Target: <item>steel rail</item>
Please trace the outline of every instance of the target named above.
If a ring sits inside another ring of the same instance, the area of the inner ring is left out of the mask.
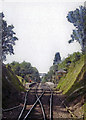
[[[44,109],[40,99],[37,101],[39,101],[41,108],[43,115],[44,120],[46,120],[46,117]],[[36,97],[38,100],[37,90],[36,88]],[[38,85],[37,88],[39,85],[38,83]]]
[[[21,105],[18,105],[10,108],[4,109],[2,108],[2,110],[4,112],[10,111],[15,109],[21,107]],[[31,88],[27,92],[30,90]],[[28,94],[26,93],[26,94]],[[23,108],[23,109],[25,109]],[[33,83],[32,83],[33,84]],[[25,95],[26,96],[26,95]],[[25,98],[26,98],[26,97]],[[25,100],[26,101],[26,100]],[[25,103],[25,102],[24,102]]]
[[[27,100],[27,93],[29,92],[26,92],[24,104],[23,109],[22,109],[18,118],[18,120],[20,120],[21,117],[25,109]]]
[[[50,103],[50,120],[52,120],[52,101],[53,93],[51,91]]]
[[[39,100],[43,95],[45,91],[43,91],[43,92],[38,98],[33,105],[26,115],[23,120],[25,120],[31,112]]]
[[[54,119],[52,117],[52,104],[53,94],[52,90],[48,84],[47,86],[49,89],[51,93],[50,98],[50,120]]]
[[[19,115],[18,120],[20,120],[20,118],[21,118],[26,106],[27,100],[27,93],[34,87],[32,87],[26,92],[25,96],[24,105]]]
[[[2,111],[5,112],[15,109],[21,107],[21,105],[18,105],[11,108],[5,109],[2,108]]]
[[[37,91],[38,90],[40,89],[37,89],[37,87],[40,85],[38,84],[37,86],[35,91],[37,100],[35,102],[27,113],[23,119],[24,120],[26,120],[29,115],[38,102],[40,103],[38,104],[40,104],[43,116],[43,119],[46,120],[46,115],[42,104],[40,98],[42,97],[46,90],[44,90],[40,96],[38,96]],[[51,93],[50,98],[50,120],[52,120],[52,98],[53,94],[52,91],[49,86],[47,86],[49,89]],[[27,98],[27,94],[30,90],[31,89],[31,87],[27,93],[26,93],[25,98],[24,105],[23,109],[22,109],[20,114],[18,118],[18,120],[20,120],[20,118],[21,118],[26,106]]]

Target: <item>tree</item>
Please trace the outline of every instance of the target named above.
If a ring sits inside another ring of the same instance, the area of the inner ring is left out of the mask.
[[[7,65],[10,65],[12,70],[13,70],[15,74],[22,77],[23,79],[24,77],[26,81],[29,81],[30,78],[32,81],[39,82],[40,80],[40,78],[38,70],[34,67],[32,67],[31,63],[23,61],[22,63],[21,63],[14,61],[10,64]]]
[[[54,65],[52,66],[51,66],[49,70],[54,71],[54,72],[58,71],[58,65]]]
[[[85,53],[86,53],[86,7],[80,6],[78,10],[78,7],[76,10],[72,11],[69,12],[67,16],[68,21],[74,25],[75,29],[74,31],[73,29],[73,34],[72,32],[71,37],[72,39],[67,42],[71,43],[75,40],[80,44],[82,52]]]
[[[15,74],[20,75],[20,66],[19,62],[14,61],[10,64],[7,65],[10,65],[12,69]]]
[[[53,63],[53,65],[55,65],[59,63],[60,63],[61,59],[60,54],[58,51],[55,55]]]
[[[2,21],[2,31],[1,29],[2,33],[2,60],[6,61],[4,60],[6,60],[6,55],[11,54],[9,55],[14,54],[14,51],[13,46],[15,45],[15,41],[19,39],[15,36],[15,32],[13,30],[14,26],[12,25],[7,25],[7,23],[4,19],[4,14],[2,13],[0,13],[0,17]]]

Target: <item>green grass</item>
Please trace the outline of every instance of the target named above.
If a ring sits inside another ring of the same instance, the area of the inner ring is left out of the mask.
[[[66,96],[65,102],[68,103],[72,102],[78,98],[83,98],[86,94],[86,55],[82,55],[80,59],[81,60],[79,60],[74,63],[72,62],[68,68],[68,74],[67,72],[66,76],[62,77],[59,82],[57,88],[58,90],[58,88],[63,91],[63,94],[66,94],[67,98]],[[85,112],[84,116],[85,120],[86,120],[86,102],[85,100],[84,108],[84,112]]]
[[[69,62],[74,63],[79,60],[82,55],[82,54],[78,52],[74,52],[73,54],[68,55],[68,57],[64,59],[61,63],[58,64],[58,70],[63,69],[68,70],[69,69],[69,65],[67,63]]]
[[[12,85],[13,83],[14,85],[15,86],[17,90],[22,91],[24,91],[24,88],[17,77],[16,76],[12,71],[8,71],[11,78]]]
[[[22,83],[23,78],[20,76],[16,75],[20,82]]]
[[[6,66],[7,67],[3,69],[3,77],[2,75],[3,79],[4,83],[3,81],[3,87],[5,87],[5,85],[4,85],[7,80],[6,79],[6,75],[8,77],[8,81],[10,82],[10,84],[12,84],[16,90],[21,91],[25,91],[25,90],[23,86],[17,77],[14,73],[10,68]],[[7,88],[7,84],[10,88],[9,84],[9,83],[7,83],[6,86]]]
[[[19,100],[18,96],[21,91],[27,91],[25,89],[17,77],[11,69],[10,67],[3,65],[2,69],[3,67],[2,72],[2,94],[3,92],[2,97],[2,106],[3,108],[7,108],[9,106],[11,100],[12,103],[11,99],[12,101],[12,96],[15,96],[14,100],[15,98],[17,102],[17,98]]]
[[[74,64],[75,63],[71,63],[70,67],[69,67],[67,75],[60,80],[58,85],[57,88],[60,88],[63,92],[63,94],[67,93],[78,79],[79,82],[79,79],[78,78],[84,65],[84,57],[81,58],[81,59]]]

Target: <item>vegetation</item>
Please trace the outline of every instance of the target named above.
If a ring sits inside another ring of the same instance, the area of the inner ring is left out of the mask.
[[[13,46],[15,45],[15,41],[19,39],[15,36],[15,32],[13,30],[14,26],[12,25],[7,25],[7,23],[4,19],[4,14],[2,13],[0,13],[0,15],[2,22],[2,29],[1,27],[2,31],[1,29],[2,35],[2,60],[6,60],[6,55],[11,54],[9,55],[14,54],[14,51]]]
[[[10,64],[8,64],[6,65],[2,64],[2,93],[3,91],[2,98],[2,102],[3,100],[2,105],[3,103],[2,107],[5,108],[3,107],[8,107],[10,103],[14,102],[17,103],[20,99],[21,98],[20,95],[21,91],[25,91],[24,85],[26,81],[27,82],[31,79],[32,81],[36,81],[36,82],[40,81],[40,79],[38,71],[34,66],[33,68],[29,62],[27,62],[23,61],[22,63],[16,62],[15,61]],[[2,22],[1,25],[1,30],[0,30],[2,34],[2,61],[5,61],[6,59],[6,55],[10,54],[10,55],[14,54],[14,50],[13,47],[15,44],[16,40],[17,40],[19,39],[15,36],[15,32],[13,31],[14,27],[13,25],[8,25],[4,18],[4,14],[2,13],[0,13],[0,18]]]
[[[74,54],[69,54],[68,57],[61,61],[60,54],[58,53],[55,54],[54,63],[53,61],[53,66],[51,66],[49,71],[43,78],[43,80],[44,82],[49,81],[54,82],[55,80],[58,84],[57,89],[58,89],[62,90],[63,94],[65,94],[67,96],[66,101],[68,103],[72,102],[73,104],[73,101],[79,98],[78,102],[80,102],[81,98],[82,100],[86,94],[86,7],[80,6],[81,7],[73,11],[70,11],[67,16],[68,21],[74,25],[75,29],[72,34],[71,37],[72,39],[67,42],[71,43],[76,40],[81,46],[82,53],[78,52],[72,53]],[[65,75],[56,81],[57,77],[57,72],[61,70],[62,69],[66,71],[66,75]],[[86,108],[86,101],[81,105],[85,108]],[[86,111],[86,109],[84,110]]]
[[[42,78],[42,82],[49,82],[47,81],[53,82],[51,81],[55,82],[54,78],[55,80],[55,74],[57,70],[58,72],[58,65],[61,61],[60,53],[58,51],[55,55],[53,62],[53,64],[50,68],[47,74]]]
[[[21,91],[25,91],[25,89],[23,85],[21,84],[19,80],[15,74],[11,69],[9,66],[4,66],[6,65],[2,64],[2,94],[3,92],[2,97],[2,106],[3,108],[9,106],[9,104],[13,101],[17,103],[19,100],[19,95]],[[0,22],[1,26],[0,24],[1,28],[1,31],[0,29],[2,36],[1,35],[2,39],[2,61],[5,61],[6,59],[6,55],[10,54],[10,55],[14,54],[14,51],[13,46],[15,45],[15,41],[19,39],[15,36],[15,32],[13,30],[14,26],[12,25],[8,25],[4,18],[4,14],[2,13],[0,13],[0,17],[1,23]]]
[[[53,60],[53,65],[55,65],[59,63],[60,63],[61,59],[60,53],[58,51],[55,55],[54,62]]]
[[[58,64],[55,66],[51,66],[51,67],[48,73],[44,76],[43,80],[44,82],[49,81],[53,82],[58,83],[57,87],[55,88],[61,90],[63,94],[67,95],[66,96],[66,99],[64,99],[65,103],[68,105],[72,103],[72,104],[76,104],[79,102],[81,102],[84,98],[84,97],[86,94],[86,60],[85,62],[86,58],[86,55],[81,54],[83,53],[76,52],[75,53],[68,55],[68,57],[63,60]],[[56,73],[60,70],[62,69],[66,71],[67,71],[67,73],[57,81],[56,78],[57,80],[57,75]],[[86,112],[86,101],[84,102],[82,102],[81,105],[81,111],[82,115],[84,113],[83,110],[83,108]],[[86,114],[83,115],[86,116]],[[76,101],[78,102],[76,103]]]
[[[76,61],[80,60],[80,58],[82,55],[82,53],[78,52],[74,52],[73,54],[69,54],[68,57],[63,60],[62,60],[60,64],[58,64],[58,70],[63,69],[67,71],[71,63],[75,64],[76,62]]]
[[[23,83],[23,79],[25,79],[26,82],[29,82],[30,79],[35,82],[39,82],[40,80],[39,74],[38,70],[34,67],[33,68],[29,62],[27,62],[23,61],[22,63],[16,62],[15,61],[10,64],[7,65],[10,66],[13,72],[18,76],[21,76],[19,77],[18,78],[23,77],[21,79]]]
[[[86,101],[85,102],[86,90],[86,60],[85,62],[86,58],[86,55],[82,55],[84,54],[80,55],[80,56],[79,60],[76,60],[75,62],[75,59],[73,63],[73,60],[70,64],[70,66],[69,64],[67,68],[67,72],[66,76],[62,77],[59,82],[57,86],[57,90],[58,89],[62,90],[63,94],[67,95],[66,96],[66,99],[64,100],[67,104],[67,105],[71,103],[74,104],[78,104],[76,103],[83,101],[81,100],[85,101],[81,103],[82,111],[80,111],[84,113],[83,110],[84,110],[86,111],[85,107]],[[86,116],[86,113],[83,115]],[[66,58],[65,62],[67,60]],[[64,63],[63,65],[65,66]],[[60,66],[62,66],[61,64]],[[84,109],[83,107],[84,105]]]
[[[19,102],[19,94],[21,91],[25,91],[25,89],[23,85],[22,85],[17,77],[13,72],[10,67],[6,67],[3,63],[2,70],[2,94],[3,92],[2,97],[2,105],[3,103],[2,107],[7,107],[9,104],[11,100],[12,99],[13,99],[17,102],[17,99]],[[14,98],[13,97],[14,95]]]
[[[61,62],[57,64],[50,67],[49,72],[44,76],[42,80],[46,82],[46,81],[50,81],[55,83],[57,81],[58,83],[58,80],[56,80],[57,78],[57,71],[61,69],[62,69],[68,72],[69,67],[71,63],[74,65],[75,65],[76,61],[79,61],[82,55],[80,52],[75,52],[75,53],[68,55],[68,57],[61,61],[59,61]]]
[[[85,59],[86,61],[86,55],[83,54],[78,52],[75,52],[75,53],[68,55],[68,57],[61,61],[59,64],[51,66],[49,72],[44,76],[42,80],[44,81],[42,82],[46,82],[48,81],[56,83],[58,83],[57,87],[55,88],[61,90],[63,94],[67,95],[66,96],[66,99],[64,100],[67,105],[71,103],[73,104],[73,102],[77,100],[79,102],[83,99],[84,99],[85,94],[86,96],[86,82],[85,84],[86,80],[86,64]],[[57,72],[61,70],[65,70],[66,72],[65,76],[64,74],[60,79],[56,79],[58,78],[57,76]],[[81,106],[82,106],[82,108],[81,112],[83,113],[83,105],[85,110],[85,106],[86,108],[84,101]]]
[[[84,80],[83,83],[79,80],[81,80],[86,69],[85,70],[85,66],[86,66],[84,62],[85,56],[81,56],[81,59],[77,61],[74,63],[72,62],[68,68],[68,72],[65,77],[61,78],[61,80],[60,80],[57,88],[59,88],[63,91],[64,95],[65,93],[69,95],[72,93],[70,92],[73,92],[76,88],[76,86],[78,90],[78,86],[79,87],[84,84]]]
[[[63,94],[64,94],[67,96],[66,101],[67,102],[69,103],[80,97],[81,97],[81,100],[86,94],[86,7],[81,6],[81,7],[73,11],[70,11],[67,16],[68,21],[74,25],[75,29],[72,34],[71,37],[72,39],[67,42],[71,43],[76,40],[81,46],[82,53],[78,52],[68,55],[68,57],[61,61],[60,53],[58,52],[56,53],[53,61],[53,65],[50,68],[48,73],[42,78],[42,82],[46,82],[48,81],[56,83],[58,83],[57,88],[58,89],[62,90]],[[24,79],[27,83],[30,80],[37,82],[41,81],[40,80],[39,74],[38,70],[34,67],[28,62],[23,61],[22,63],[16,62],[15,61],[10,64],[7,64],[5,67],[3,64],[3,83],[2,87],[3,93],[3,103],[7,103],[6,102],[5,98],[9,98],[10,94],[11,96],[11,91],[15,92],[14,93],[18,91],[26,91],[21,83],[24,83]],[[5,60],[6,60],[6,55],[9,54],[14,54],[13,47],[14,44],[15,46],[15,42],[17,39],[18,38],[14,36],[15,34],[13,31],[13,25],[7,25],[6,21],[4,19],[3,20],[4,16],[2,12],[0,15],[2,17],[2,30],[3,28],[2,35],[2,59]],[[66,71],[66,75],[57,80],[57,72],[62,69]],[[86,101],[84,102],[82,106],[84,107],[86,113]]]
[[[78,7],[76,10],[72,11],[69,12],[67,17],[68,21],[74,25],[75,29],[74,31],[73,29],[73,32],[71,36],[71,38],[73,39],[69,40],[69,43],[73,42],[75,39],[81,46],[82,52],[85,53],[86,53],[86,7],[80,6],[79,10]]]

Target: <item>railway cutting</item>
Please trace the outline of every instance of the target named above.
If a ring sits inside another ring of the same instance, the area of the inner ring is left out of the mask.
[[[30,90],[29,88],[25,94],[24,101],[23,99],[22,105],[20,102],[20,106],[14,109],[10,109],[6,111],[3,111],[3,116],[2,120],[12,120],[10,119],[17,120],[53,120],[57,118],[72,118],[72,116],[68,111],[62,102],[63,102],[63,100],[65,96],[62,96],[61,93],[57,92],[58,91],[53,91],[52,86],[51,88],[48,84],[38,83],[33,84],[35,85],[31,85]]]

